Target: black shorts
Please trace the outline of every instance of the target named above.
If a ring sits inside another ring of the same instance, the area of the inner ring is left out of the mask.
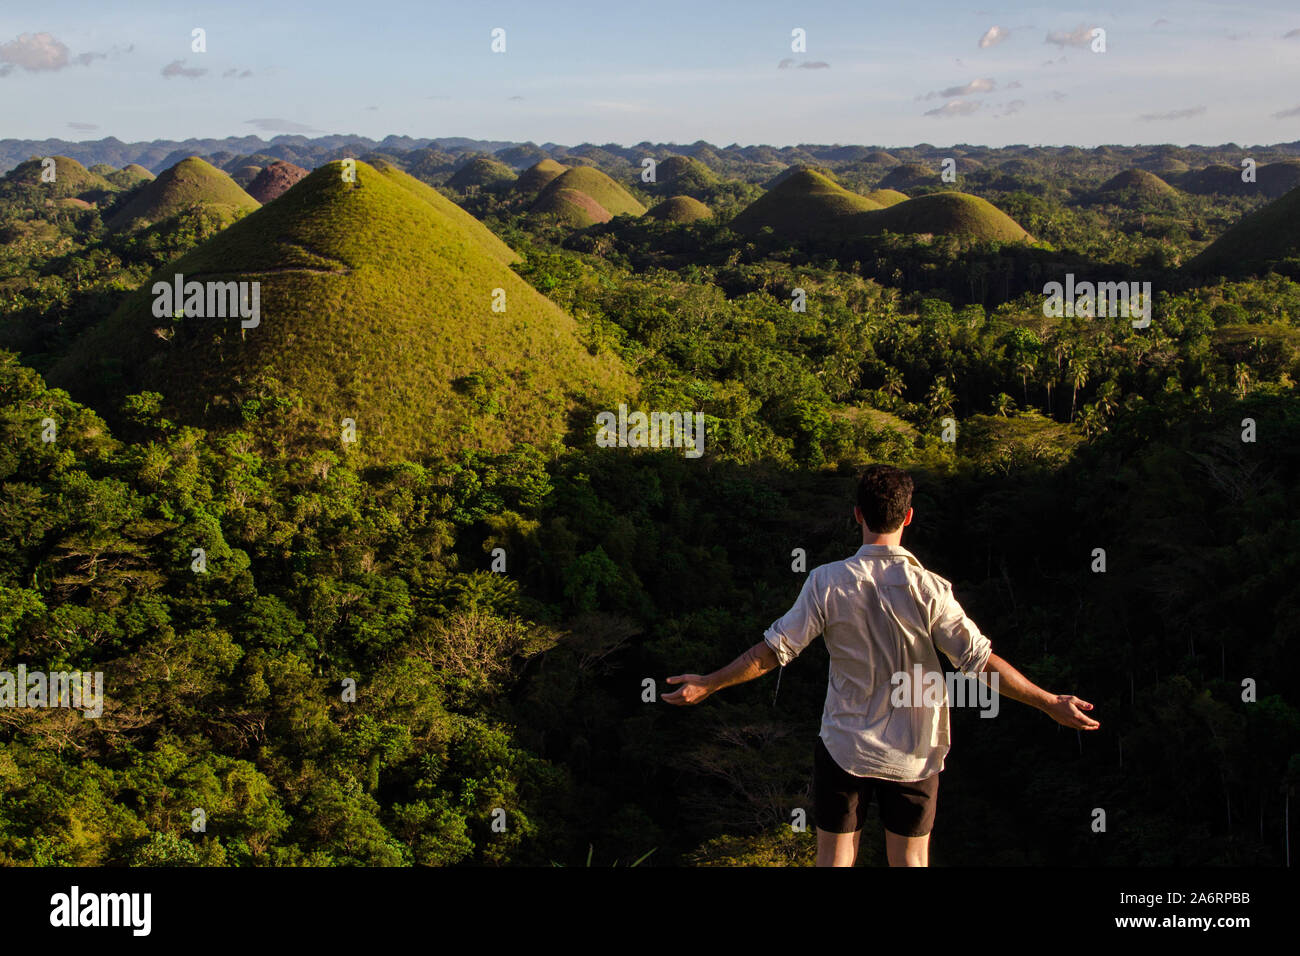
[[[930,834],[935,816],[939,774],[914,782],[901,782],[849,774],[838,765],[827,750],[822,739],[818,736],[814,764],[814,814],[816,827],[827,832],[846,833],[860,830],[865,822],[873,791],[879,797],[881,821],[887,831],[901,836],[916,837]]]

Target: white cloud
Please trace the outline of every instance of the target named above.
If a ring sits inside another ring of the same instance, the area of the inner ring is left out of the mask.
[[[924,115],[939,118],[949,118],[969,115],[981,109],[980,103],[969,101],[954,100],[941,107],[926,111]]]
[[[0,45],[0,62],[33,72],[58,70],[70,65],[69,48],[50,33],[25,34]]]
[[[928,100],[938,98],[950,99],[974,94],[991,92],[996,89],[996,82],[991,78],[978,78],[962,86],[955,86],[925,94],[923,98]]]
[[[1069,32],[1061,31],[1052,31],[1047,34],[1045,42],[1062,48],[1067,46],[1080,47],[1089,47],[1092,41],[1092,30],[1096,28],[1081,25],[1074,30]]]
[[[170,78],[176,76],[182,76],[191,78],[195,78],[203,75],[208,72],[206,68],[185,68],[183,59],[178,59],[164,66],[161,71],[161,75],[166,78]]]
[[[1207,111],[1205,106],[1175,110],[1162,113],[1155,113],[1143,114],[1138,118],[1143,121],[1165,121],[1185,119],[1201,115]]]
[[[1008,31],[999,26],[994,25],[981,37],[978,44],[980,48],[986,48],[991,47],[1004,41],[1008,35]]]

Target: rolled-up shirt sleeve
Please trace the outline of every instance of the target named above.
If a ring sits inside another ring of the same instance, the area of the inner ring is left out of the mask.
[[[992,652],[991,643],[964,611],[953,595],[950,583],[936,576],[934,580],[936,589],[932,606],[931,635],[936,645],[961,673],[971,675],[982,672]]]
[[[817,568],[806,577],[798,599],[788,612],[770,626],[763,635],[764,640],[776,655],[781,666],[788,664],[824,631],[826,620],[824,596],[817,584]]]

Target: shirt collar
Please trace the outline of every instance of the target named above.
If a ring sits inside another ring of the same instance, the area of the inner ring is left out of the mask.
[[[899,545],[871,545],[865,544],[860,547],[855,556],[862,557],[870,557],[895,556],[902,557],[915,566],[922,567],[918,559],[907,549]]]

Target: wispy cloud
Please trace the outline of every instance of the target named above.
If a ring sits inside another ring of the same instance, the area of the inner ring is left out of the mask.
[[[989,48],[1002,42],[1007,38],[1009,31],[999,26],[995,25],[983,34],[978,43],[979,48]]]
[[[208,72],[206,68],[185,68],[183,59],[178,59],[164,66],[161,71],[161,75],[166,78],[181,76],[190,78],[194,78],[205,75]]]
[[[1300,116],[1300,106],[1295,107],[1270,114],[1276,119],[1281,119]]]
[[[926,111],[924,115],[939,118],[950,118],[969,115],[981,109],[981,104],[973,101],[954,100],[940,107]]]
[[[74,130],[81,131],[92,131],[97,130],[100,128],[97,124],[81,122],[69,122],[65,125]]]
[[[939,98],[950,99],[974,94],[991,92],[996,89],[996,82],[991,78],[979,78],[961,86],[950,87],[942,90],[929,92],[922,97],[917,97],[928,100]]]
[[[1143,121],[1166,121],[1186,119],[1201,115],[1207,111],[1205,106],[1176,110],[1160,113],[1151,113],[1139,115],[1139,119]]]
[[[1063,48],[1067,46],[1078,47],[1088,47],[1092,41],[1092,31],[1095,27],[1080,25],[1072,31],[1053,31],[1046,34],[1045,42]]]
[[[222,75],[222,79],[232,79],[230,78],[241,79],[250,77],[253,75],[252,71],[247,69],[241,70],[237,68],[233,68],[225,71]]]

